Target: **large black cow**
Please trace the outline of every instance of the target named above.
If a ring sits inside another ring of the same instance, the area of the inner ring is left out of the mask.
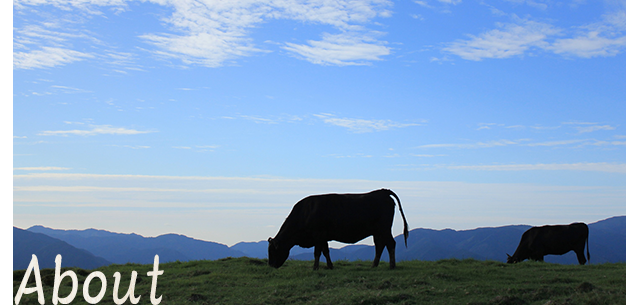
[[[513,256],[507,254],[508,258],[506,263],[516,263],[528,259],[538,261],[544,261],[544,255],[552,254],[557,255],[561,255],[573,250],[576,254],[579,262],[582,266],[590,259],[590,255],[588,245],[588,240],[589,230],[587,225],[583,223],[574,223],[569,225],[549,225],[538,227],[533,227],[524,232],[520,242]],[[584,253],[585,243],[587,247],[587,258],[585,258]]]
[[[334,240],[345,243],[355,243],[369,236],[373,235],[375,246],[375,258],[373,262],[373,267],[378,266],[381,255],[385,247],[389,253],[390,267],[395,268],[395,242],[391,230],[394,217],[395,203],[390,195],[396,199],[404,222],[404,237],[406,246],[408,234],[408,226],[398,197],[393,191],[386,189],[382,189],[362,194],[329,194],[309,196],[296,203],[291,212],[274,238],[269,238],[268,257],[269,265],[276,268],[282,266],[288,257],[291,248],[296,245],[306,248],[314,247],[314,271],[319,268],[320,253],[324,254],[329,269],[333,268],[329,253],[328,241]]]

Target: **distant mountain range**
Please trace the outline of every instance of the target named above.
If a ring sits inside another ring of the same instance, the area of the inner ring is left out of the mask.
[[[112,263],[122,264],[130,263],[152,264],[154,255],[159,254],[161,262],[200,260],[215,260],[220,258],[245,256],[259,258],[267,258],[268,241],[250,242],[241,242],[229,247],[219,243],[204,241],[177,234],[168,234],[155,237],[145,237],[135,234],[125,234],[93,229],[79,230],[60,230],[37,226],[24,230],[14,227],[14,269],[26,269],[33,253],[37,255],[41,268],[53,268],[55,254],[61,253],[63,257],[62,267],[73,266],[89,269]],[[457,231],[449,229],[437,230],[419,228],[409,231],[408,248],[404,248],[403,235],[396,236],[396,260],[436,260],[450,258],[506,261],[506,253],[513,254],[518,245],[522,233],[532,226],[512,225],[508,226]],[[626,262],[626,216],[619,216],[589,224],[590,233],[589,240],[591,263]],[[332,260],[372,260],[374,255],[373,246],[363,245],[351,245],[338,249],[331,249]],[[564,264],[578,264],[574,252],[559,256],[550,255],[545,257],[545,261]],[[313,248],[306,249],[295,246],[291,251],[290,259],[313,260]],[[388,255],[385,249],[382,260],[388,260]]]
[[[493,260],[506,262],[507,254],[513,254],[519,243],[522,234],[532,226],[520,225],[508,226],[457,231],[449,229],[440,230],[424,229],[415,229],[410,231],[408,241],[408,247],[405,248],[402,234],[396,237],[396,260],[437,260],[451,258],[463,259],[470,258],[481,260]],[[626,262],[626,216],[619,216],[589,224],[589,248],[591,256],[591,263]],[[351,245],[338,249],[331,249],[331,260],[345,259],[350,260],[372,260],[374,256],[374,246]],[[546,262],[565,264],[578,264],[575,252],[570,252],[564,255],[548,255],[544,258]],[[313,252],[293,255],[292,259],[307,260],[313,259]],[[388,255],[385,249],[382,259],[388,261]]]
[[[13,270],[27,269],[33,254],[37,255],[39,268],[43,269],[55,267],[55,257],[60,253],[62,257],[62,261],[61,265],[65,267],[79,267],[85,269],[94,269],[98,267],[112,264],[103,258],[98,257],[86,250],[77,248],[61,240],[42,234],[32,232],[13,227]]]
[[[161,262],[200,260],[214,260],[227,257],[236,257],[247,256],[242,252],[231,249],[227,246],[219,243],[204,241],[177,234],[167,234],[156,237],[146,237],[136,234],[115,233],[103,230],[90,229],[82,230],[59,230],[38,226],[33,226],[26,231],[44,234],[63,241],[77,248],[86,250],[111,262],[119,264],[133,263],[152,264],[155,254],[159,255]]]

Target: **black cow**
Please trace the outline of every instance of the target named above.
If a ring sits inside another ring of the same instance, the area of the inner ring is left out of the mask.
[[[544,255],[552,254],[557,255],[561,255],[573,250],[576,254],[579,262],[582,266],[590,259],[590,255],[588,245],[588,240],[589,230],[587,225],[583,223],[574,223],[569,225],[548,225],[540,227],[532,227],[523,233],[520,243],[512,257],[507,253],[508,258],[507,263],[516,263],[528,259],[538,261],[544,261]],[[587,247],[587,258],[585,258],[584,253],[585,243]]]
[[[404,222],[404,237],[406,246],[408,234],[408,226],[398,197],[393,191],[386,189],[381,189],[363,194],[329,194],[309,196],[296,203],[291,212],[274,238],[269,238],[268,257],[269,265],[276,268],[282,266],[288,257],[291,248],[296,245],[306,248],[314,247],[314,271],[319,268],[320,253],[324,254],[329,269],[333,268],[329,253],[328,241],[334,240],[345,243],[355,243],[373,234],[376,255],[372,267],[378,266],[382,252],[387,246],[391,269],[395,268],[395,242],[391,230],[394,217],[395,203],[390,195],[396,199]]]

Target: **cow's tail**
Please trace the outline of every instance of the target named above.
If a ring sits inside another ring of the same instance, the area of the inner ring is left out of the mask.
[[[387,190],[391,196],[392,195],[395,198],[398,203],[399,208],[401,215],[403,219],[404,227],[403,235],[404,237],[405,247],[407,247],[407,240],[409,233],[408,229],[408,225],[402,208],[399,197],[392,191],[391,190]]]

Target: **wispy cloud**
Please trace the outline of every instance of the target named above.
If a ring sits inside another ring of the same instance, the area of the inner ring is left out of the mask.
[[[382,57],[390,54],[390,49],[381,42],[371,38],[364,37],[355,33],[331,35],[325,33],[320,41],[309,40],[307,45],[290,43],[286,43],[283,49],[287,50],[308,61],[315,64],[344,66],[351,65],[368,65],[373,61],[377,61],[382,60]]]
[[[134,149],[147,149],[151,148],[150,146],[138,145],[113,145],[113,146],[125,148]]]
[[[76,135],[85,136],[106,135],[104,134],[113,135],[130,135],[151,133],[156,131],[149,130],[145,131],[141,131],[133,129],[129,129],[122,127],[114,127],[110,125],[89,125],[93,128],[89,130],[77,130],[79,129],[71,130],[43,131],[37,134],[43,136],[53,136],[57,135],[61,136]]]
[[[538,125],[534,126],[530,126],[530,128],[537,130],[552,130],[561,128],[561,126],[541,126]]]
[[[328,124],[346,128],[355,133],[363,133],[388,130],[394,128],[401,128],[413,126],[418,126],[421,124],[411,123],[399,123],[388,120],[372,120],[349,118],[340,118],[336,117],[332,114],[315,114],[314,116],[322,120]]]
[[[63,48],[43,47],[42,49],[28,52],[13,52],[13,65],[14,69],[24,69],[47,68],[53,67],[70,63],[93,57],[94,56],[90,54]]]
[[[478,123],[478,127],[479,126],[476,130],[487,130],[491,129],[495,127],[504,127],[505,124],[491,123]]]
[[[427,158],[438,157],[448,156],[444,154],[412,154],[412,156],[417,157],[423,157]]]
[[[17,0],[13,2],[16,6],[23,9],[27,6],[39,5],[45,3],[56,7],[65,10],[69,10],[73,8],[77,8],[81,9],[86,12],[94,14],[100,14],[100,12],[91,10],[91,6],[103,6],[122,7],[126,7],[126,0],[84,0],[80,1],[60,0],[48,0],[44,1],[40,0]]]
[[[263,46],[256,45],[251,37],[251,31],[261,24],[275,20],[291,20],[307,24],[330,26],[336,33],[324,33],[321,40],[308,40],[306,45],[292,42],[276,42],[272,45],[280,46],[291,54],[316,64],[335,65],[360,65],[379,60],[390,53],[390,49],[385,46],[386,42],[378,40],[382,33],[369,28],[374,19],[392,16],[389,8],[394,4],[389,0],[333,1],[260,0],[238,1],[229,0],[211,1],[153,0],[149,2],[169,8],[171,14],[161,19],[168,29],[163,32],[145,33],[137,36],[155,48],[145,50],[160,57],[179,60],[182,64],[215,67],[234,64],[238,58],[273,52]],[[120,73],[127,73],[126,69],[141,70],[141,66],[135,64],[136,57],[133,53],[110,50],[92,33],[69,25],[87,22],[95,16],[104,15],[104,7],[118,12],[128,9],[126,0],[49,1],[27,0],[16,0],[13,7],[21,12],[38,11],[37,6],[49,5],[65,11],[74,11],[78,13],[73,21],[60,18],[53,22],[38,24],[30,20],[15,29],[14,42],[14,69],[28,69],[57,66],[92,57],[96,57],[104,62],[124,68],[113,71]],[[100,44],[104,51],[91,54],[80,52],[79,41],[71,41],[72,38],[80,38],[94,46]]]
[[[603,130],[614,130],[617,128],[609,125],[602,125],[598,123],[592,122],[564,122],[561,124],[566,125],[571,125],[572,127],[573,128],[577,130],[579,134],[586,133]]]
[[[493,171],[512,171],[535,170],[551,170],[588,171],[619,173],[626,173],[626,164],[622,164],[602,162],[600,163],[583,163],[561,164],[519,164],[497,165],[482,165],[460,166],[447,166],[448,169],[472,170]]]
[[[563,29],[546,23],[523,19],[515,17],[514,23],[498,23],[497,28],[477,35],[469,35],[469,39],[461,39],[450,43],[443,48],[444,52],[454,54],[464,59],[477,61],[490,58],[507,58],[522,55],[529,51],[551,52],[567,56],[588,58],[600,56],[613,56],[624,50],[626,42],[625,28],[626,24],[626,14],[623,10],[603,16],[601,21],[570,29]]]
[[[65,170],[69,170],[72,168],[60,167],[19,167],[17,168],[13,168],[13,170],[26,171],[52,171]]]
[[[14,27],[14,31],[13,44],[14,48],[13,57],[13,69],[25,69],[48,68],[59,66],[95,57],[95,54],[79,51],[75,44],[79,42],[100,43],[97,39],[88,33],[87,31],[79,30],[69,24],[78,22],[78,20],[70,21],[63,18],[58,18],[53,21],[43,22],[39,23],[29,20],[26,24]],[[36,1],[18,1],[14,3],[14,8],[21,9],[25,9],[24,3],[30,6],[43,4],[42,2]],[[46,4],[56,4],[56,2],[46,2]],[[81,14],[79,14],[77,19],[82,19]],[[63,0],[57,3],[63,4]]]
[[[592,132],[600,130],[615,130],[615,127],[613,127],[609,125],[591,125],[593,126],[580,127],[576,127],[576,128],[579,132],[580,133],[585,133]]]
[[[337,1],[308,3],[287,0],[283,1],[222,1],[209,4],[205,2],[156,1],[161,4],[170,6],[175,9],[171,17],[165,20],[179,30],[183,30],[179,33],[144,34],[139,37],[160,48],[155,53],[159,55],[178,59],[187,64],[196,64],[211,67],[218,67],[238,58],[271,51],[255,46],[249,36],[249,30],[259,24],[271,19],[286,19],[317,24],[329,25],[339,30],[341,34],[325,34],[322,41],[308,41],[308,45],[285,43],[283,48],[313,63],[338,65],[363,64],[389,54],[389,49],[383,46],[383,43],[371,38],[375,32],[367,29],[365,25],[373,18],[390,16],[390,12],[386,8],[392,2],[384,1]]]
[[[582,147],[588,145],[598,146],[617,145],[626,145],[626,141],[606,141],[594,139],[574,139],[550,141],[527,143],[532,140],[530,139],[507,140],[503,139],[501,140],[488,141],[472,143],[450,143],[428,144],[419,146],[418,148],[432,149],[435,148],[449,148],[472,149],[497,147],[508,146],[512,145],[534,147],[543,147],[564,146],[574,144],[581,144],[576,147]]]
[[[526,141],[526,139],[512,140],[500,139],[502,140],[487,141],[483,142],[469,143],[464,143],[454,144],[450,143],[442,144],[428,144],[419,146],[419,148],[464,148],[468,149],[475,148],[486,148],[500,146],[516,145],[523,141]]]
[[[567,140],[549,141],[546,142],[528,143],[524,145],[534,147],[537,146],[552,146],[567,145],[571,144],[580,143],[586,141],[588,141],[584,139],[575,139],[571,140]]]
[[[469,35],[469,40],[458,40],[449,44],[443,51],[457,55],[465,59],[478,61],[487,58],[507,58],[522,54],[533,47],[543,48],[549,44],[545,41],[549,36],[558,34],[560,30],[548,24],[527,20],[519,23],[503,24],[498,24],[498,28],[481,34],[479,36]]]
[[[625,48],[626,42],[626,35],[624,35],[626,27],[626,11],[617,11],[603,16],[603,20],[598,22],[579,27],[574,37],[570,38],[562,38],[556,40],[547,48],[555,53],[586,58],[590,58],[600,56],[612,56],[616,55]]]
[[[331,157],[339,159],[348,158],[372,158],[373,156],[368,154],[358,153],[356,154],[350,155],[334,154],[328,155]]]
[[[190,150],[197,152],[214,152],[215,150],[216,149],[220,147],[219,145],[197,145],[195,146],[173,146],[171,147],[175,149]]]
[[[267,118],[251,115],[240,115],[240,119],[241,118],[251,121],[255,123],[262,124],[277,124],[279,121],[279,119],[273,119]]]
[[[199,146],[194,146],[200,150],[198,150],[199,152],[206,151],[216,151],[214,150],[220,148],[220,145],[203,145]]]
[[[239,57],[243,57],[266,51],[253,46],[248,38],[238,37],[239,33],[233,33],[227,34],[214,30],[209,30],[215,33],[197,32],[186,35],[164,34],[146,34],[139,37],[143,39],[159,48],[160,49],[152,52],[155,54],[164,57],[178,59],[188,65],[200,65],[213,68],[222,66],[226,62]]]
[[[241,119],[245,120],[250,121],[257,124],[266,124],[273,125],[271,124],[290,123],[294,123],[298,122],[303,121],[303,117],[296,115],[285,114],[265,116],[251,115],[239,115],[233,116],[224,116],[216,118],[218,119],[223,119],[230,120]]]

